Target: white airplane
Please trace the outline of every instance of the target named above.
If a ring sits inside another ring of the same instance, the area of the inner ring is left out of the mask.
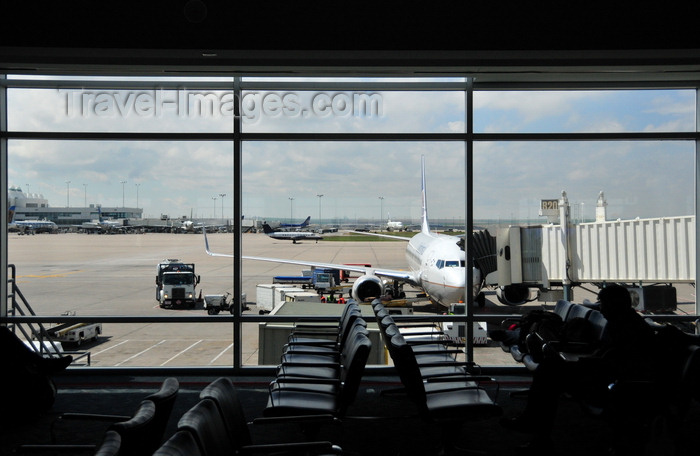
[[[53,232],[59,228],[55,222],[46,220],[28,220],[14,221],[14,215],[16,206],[12,206],[9,208],[8,221],[8,232],[18,232],[23,233],[27,232],[30,233]]]
[[[318,241],[323,239],[323,237],[315,233],[308,231],[274,231],[267,223],[263,223],[263,229],[264,233],[273,239],[282,240],[292,240],[294,244],[301,240],[314,240]]]
[[[389,215],[387,222],[387,230],[390,231],[394,230],[401,231],[404,229],[403,223],[400,221],[392,221]]]
[[[351,295],[358,302],[388,294],[395,298],[400,298],[402,294],[400,285],[406,283],[423,290],[432,302],[446,307],[453,303],[464,302],[465,292],[465,253],[459,244],[461,237],[431,233],[428,221],[425,179],[425,165],[423,156],[421,161],[422,179],[422,222],[421,231],[409,239],[404,237],[374,234],[380,236],[407,241],[406,257],[409,267],[408,271],[296,260],[246,256],[241,257],[244,259],[340,270],[362,273],[353,284]],[[479,293],[481,284],[481,272],[476,268],[472,268],[475,297]],[[212,256],[232,257],[232,255],[211,252],[205,232],[205,245],[206,253]]]
[[[105,220],[102,216],[101,212],[101,208],[102,207],[98,206],[98,219],[89,222],[85,222],[80,225],[75,226],[84,231],[89,232],[93,231],[94,232],[98,231],[100,232],[123,231],[130,227],[125,226],[120,222],[109,220]]]

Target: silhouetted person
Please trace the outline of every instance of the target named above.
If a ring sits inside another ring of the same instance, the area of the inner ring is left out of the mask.
[[[14,333],[4,326],[0,326],[0,350],[2,354],[2,374],[0,374],[0,392],[2,396],[3,408],[7,407],[2,414],[2,421],[11,421],[16,418],[30,416],[45,411],[53,405],[56,389],[50,376],[63,370],[73,361],[70,355],[56,358],[44,358],[22,342]]]
[[[564,361],[558,356],[545,357],[534,372],[525,409],[522,414],[514,418],[503,418],[500,423],[507,428],[532,433],[535,437],[527,449],[539,454],[548,447],[560,395],[564,391],[573,392],[591,402],[601,401],[602,406],[609,396],[609,386],[617,380],[644,380],[653,379],[660,366],[655,363],[657,350],[654,329],[632,308],[630,295],[626,288],[616,285],[610,285],[599,292],[600,311],[608,321],[608,339],[592,355],[580,358],[579,361],[571,362]]]

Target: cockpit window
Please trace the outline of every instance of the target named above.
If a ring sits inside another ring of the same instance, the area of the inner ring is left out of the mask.
[[[442,269],[444,266],[444,260],[437,260],[436,265],[438,269]]]
[[[445,267],[459,267],[460,263],[458,260],[447,260],[449,261],[445,261]]]

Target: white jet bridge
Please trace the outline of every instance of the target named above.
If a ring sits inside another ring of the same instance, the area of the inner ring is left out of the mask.
[[[647,301],[667,301],[672,299],[675,310],[675,288],[672,296],[666,296],[670,290],[660,291],[663,287],[649,287],[653,284],[694,283],[696,275],[696,239],[695,216],[687,216],[593,222],[593,223],[568,224],[568,205],[564,192],[560,207],[564,223],[530,227],[513,226],[499,230],[497,237],[497,278],[499,287],[521,285],[540,289],[551,300],[568,296],[548,295],[548,291],[562,286],[564,292],[573,284],[593,283],[599,286],[604,283],[628,283],[631,292],[637,292],[638,310],[667,310],[668,302],[657,304],[658,308],[644,307],[644,297],[647,293]]]

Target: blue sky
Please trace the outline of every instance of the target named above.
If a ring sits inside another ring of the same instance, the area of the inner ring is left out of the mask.
[[[387,218],[416,220],[420,214],[420,155],[426,155],[429,216],[446,220],[464,217],[464,144],[457,142],[248,142],[243,145],[244,189],[243,206],[246,217],[303,219],[308,215],[325,219],[347,220]],[[605,191],[610,218],[675,216],[693,214],[695,162],[693,142],[609,142],[492,142],[475,144],[474,218],[481,219],[537,218],[538,200],[557,198],[564,189],[581,217],[591,220],[599,191]],[[136,188],[145,216],[221,217],[221,192],[225,218],[232,215],[232,146],[224,142],[184,142],[10,141],[9,183],[44,195],[52,206],[64,206],[69,192],[72,206],[95,203],[107,206],[136,206]],[[695,130],[695,99],[693,91],[476,92],[475,97],[475,132],[659,132]],[[380,108],[370,116],[352,114],[353,93],[321,92],[257,92],[244,99],[253,115],[243,125],[247,132],[458,132],[464,130],[464,95],[460,92],[396,92],[380,92]],[[155,94],[120,92],[69,93],[53,89],[35,90],[11,89],[8,97],[10,130],[44,131],[137,131],[226,132],[232,126],[225,92],[216,92],[219,111],[183,114],[167,107],[159,112],[152,111]],[[159,94],[172,102],[183,93]]]

